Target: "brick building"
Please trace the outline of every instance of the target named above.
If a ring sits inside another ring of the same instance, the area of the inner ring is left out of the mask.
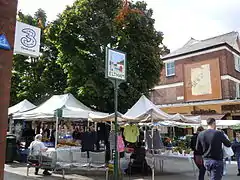
[[[233,119],[240,119],[240,92],[240,42],[238,32],[231,32],[219,36],[199,41],[192,38],[181,48],[163,57],[164,68],[161,73],[159,85],[152,90],[152,101],[163,110],[169,113],[177,113],[212,116],[218,119],[222,119],[226,118]]]

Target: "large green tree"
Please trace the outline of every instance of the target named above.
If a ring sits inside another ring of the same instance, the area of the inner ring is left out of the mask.
[[[40,48],[41,53],[40,57],[36,58],[28,57],[21,55],[15,55],[13,61],[12,79],[11,98],[11,105],[15,104],[24,99],[28,99],[36,104],[38,104],[42,102],[52,95],[55,94],[63,93],[66,86],[66,76],[63,71],[63,70],[56,62],[58,52],[55,46],[51,42],[46,39],[45,31],[48,26],[46,13],[41,9],[39,9],[34,16],[26,15],[21,12],[18,13],[18,20],[31,25],[36,26],[41,28],[41,44]]]
[[[154,28],[154,20],[152,16],[153,13],[151,9],[147,9],[147,4],[144,2],[129,3],[124,6],[122,0],[113,0],[109,1],[103,0],[76,0],[73,6],[67,8],[51,26],[48,30],[48,37],[57,48],[59,52],[58,58],[58,62],[67,74],[68,82],[66,91],[71,92],[87,105],[102,111],[112,112],[114,108],[113,97],[113,86],[105,77],[104,67],[105,53],[104,49],[109,43],[114,48],[121,50],[127,53],[127,82],[120,85],[119,92],[119,108],[121,112],[124,112],[133,105],[142,94],[148,94],[148,91],[159,81],[159,77],[162,64],[160,56],[166,49],[162,42],[163,38],[163,34]]]

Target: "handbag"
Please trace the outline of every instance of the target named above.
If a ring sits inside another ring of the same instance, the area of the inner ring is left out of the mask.
[[[235,154],[234,153],[231,147],[229,147],[223,146],[223,155],[224,159],[230,157],[231,157]]]

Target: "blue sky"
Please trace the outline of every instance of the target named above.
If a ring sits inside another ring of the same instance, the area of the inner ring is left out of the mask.
[[[155,27],[164,33],[164,44],[168,46],[171,50],[175,50],[183,45],[192,37],[200,40],[232,31],[240,31],[240,21],[238,17],[240,17],[240,0],[145,0],[150,8],[152,8],[154,12],[154,17],[156,21]],[[49,20],[54,20],[57,14],[61,13],[64,10],[66,5],[71,5],[75,0],[19,0],[18,9],[22,9],[22,12],[32,14],[39,8],[44,9],[47,13]]]

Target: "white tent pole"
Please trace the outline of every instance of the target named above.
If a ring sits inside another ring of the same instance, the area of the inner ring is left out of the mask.
[[[54,133],[56,133],[55,137],[56,135],[55,140],[55,148],[57,148],[58,138],[58,129],[59,119],[57,114],[56,117],[56,132]]]
[[[153,136],[154,132],[153,131],[154,131],[153,126],[153,119],[152,110],[151,113],[151,118],[152,128],[152,133],[151,131],[152,137],[152,150],[153,148]]]

